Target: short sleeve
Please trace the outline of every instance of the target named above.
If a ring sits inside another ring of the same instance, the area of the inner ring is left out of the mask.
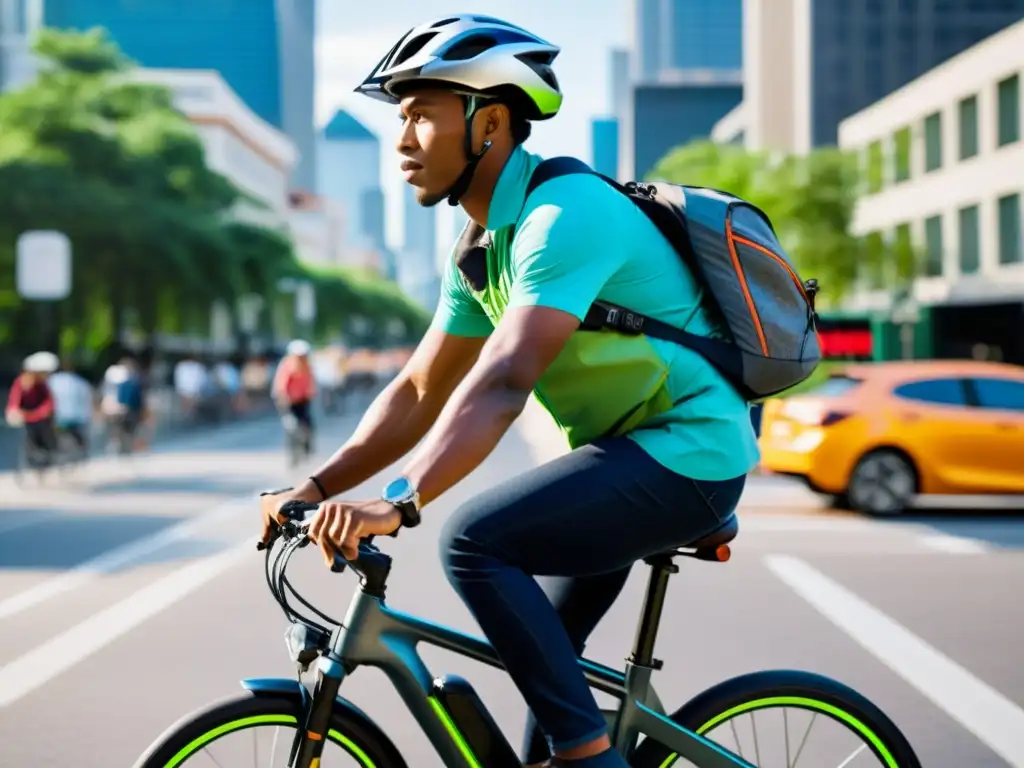
[[[493,330],[493,324],[480,305],[472,295],[458,272],[453,256],[446,260],[445,267],[441,282],[441,288],[438,306],[432,321],[432,327],[454,336],[469,337],[487,337]]]
[[[586,176],[569,176],[548,182],[534,194],[517,230],[512,246],[512,282],[508,306],[544,306],[562,310],[582,320],[606,283],[621,267],[625,259],[624,250],[617,245],[613,227],[606,224],[616,221],[616,211],[601,209],[608,206],[605,191],[592,185],[605,183]]]

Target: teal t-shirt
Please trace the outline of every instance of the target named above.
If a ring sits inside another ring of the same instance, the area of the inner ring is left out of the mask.
[[[582,320],[593,301],[603,299],[700,335],[712,331],[701,305],[702,290],[677,253],[633,202],[596,177],[582,174],[554,178],[537,189],[523,209],[526,186],[541,158],[519,147],[513,152],[497,183],[489,210],[487,229],[494,241],[488,252],[489,285],[482,291],[474,291],[455,264],[454,254],[447,260],[434,326],[452,335],[479,337],[488,336],[509,306],[545,306],[568,312]],[[749,472],[760,459],[747,403],[705,359],[690,349],[662,340],[604,332],[578,331],[539,382],[534,394],[555,418],[572,447],[588,442],[611,427],[633,440],[661,464],[678,473],[701,480],[723,480]]]

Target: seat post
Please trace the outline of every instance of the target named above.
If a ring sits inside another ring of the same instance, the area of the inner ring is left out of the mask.
[[[678,572],[678,566],[673,563],[671,554],[662,553],[643,559],[652,569],[638,624],[633,650],[627,661],[635,665],[661,669],[662,662],[653,658],[654,647],[663,609],[669,576]]]

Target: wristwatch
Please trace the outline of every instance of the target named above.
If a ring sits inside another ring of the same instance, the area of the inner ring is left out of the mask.
[[[418,493],[410,481],[404,477],[400,477],[387,484],[382,493],[382,499],[395,507],[400,513],[403,527],[412,528],[420,524],[421,518]]]

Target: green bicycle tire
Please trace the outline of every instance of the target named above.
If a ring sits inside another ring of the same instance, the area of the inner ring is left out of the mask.
[[[888,716],[862,695],[842,683],[820,675],[803,671],[773,670],[742,675],[715,685],[701,693],[669,717],[672,721],[693,732],[702,735],[733,716],[775,707],[793,707],[818,712],[841,724],[861,736],[872,752],[886,768],[921,768],[920,762],[908,741]],[[657,741],[646,737],[638,746],[630,763],[633,768],[670,768],[679,762],[678,755]]]
[[[206,707],[183,718],[164,732],[135,763],[134,768],[187,768],[188,760],[208,744],[223,736],[253,727],[272,726],[301,727],[303,720],[302,706],[298,695],[275,694],[269,695],[246,692]],[[390,740],[345,709],[338,707],[333,712],[327,737],[351,756],[360,768],[407,768],[406,763]]]

